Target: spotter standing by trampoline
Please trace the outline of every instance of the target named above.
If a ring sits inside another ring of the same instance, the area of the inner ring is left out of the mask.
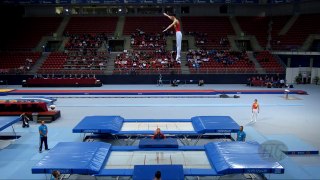
[[[164,13],[163,14],[171,20],[173,21],[172,24],[171,24],[164,30],[162,31],[164,32],[171,28],[173,26],[176,32],[176,46],[177,50],[176,55],[176,61],[180,61],[181,47],[182,41],[182,37],[180,21],[174,16],[169,16],[168,14]]]

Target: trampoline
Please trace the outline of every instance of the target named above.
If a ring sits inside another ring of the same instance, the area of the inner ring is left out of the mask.
[[[32,174],[50,174],[54,170],[58,170],[63,174],[75,174],[99,176],[131,176],[135,179],[150,179],[156,170],[159,169],[165,174],[169,174],[177,179],[186,176],[220,176],[230,174],[257,173],[262,174],[267,173],[284,174],[284,168],[266,152],[262,152],[259,144],[255,142],[214,142],[209,143],[204,146],[181,146],[176,148],[158,149],[159,148],[147,149],[141,148],[137,146],[111,146],[111,144],[100,142],[60,142],[53,148],[36,165],[32,167]]]
[[[3,102],[9,101],[26,102],[26,101],[29,102],[44,102],[49,105],[51,105],[57,100],[56,98],[52,98],[41,96],[24,96],[20,98],[5,97],[1,97],[0,100],[1,101],[5,101]]]
[[[108,134],[112,134],[115,139],[119,139],[120,136],[125,136],[131,139],[134,135],[138,139],[139,137],[143,137],[152,135],[157,128],[159,127],[164,134],[174,136],[179,138],[181,135],[185,140],[189,137],[196,137],[195,145],[203,135],[233,133],[239,132],[239,125],[229,116],[196,116],[189,119],[125,119],[120,116],[87,116],[78,123],[73,129],[73,133],[84,133],[84,139],[85,137],[85,133]],[[183,141],[180,139],[182,143],[187,143],[187,141]]]
[[[57,102],[57,98],[52,97],[40,96],[24,96],[20,99],[32,100],[30,101],[34,100],[32,101],[45,102],[45,103],[50,105],[53,104],[56,100]]]
[[[13,134],[14,132],[15,137],[17,137],[16,134],[15,130],[13,126],[14,123],[15,125],[15,123],[20,121],[21,119],[21,117],[19,116],[1,116],[0,119],[0,131],[2,131],[8,127],[11,126],[12,128]]]

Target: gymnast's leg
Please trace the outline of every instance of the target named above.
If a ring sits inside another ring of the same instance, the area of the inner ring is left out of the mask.
[[[181,48],[182,40],[182,35],[181,31],[177,31],[176,34],[176,45],[177,51],[176,60],[180,60],[181,54],[180,56],[181,52]]]

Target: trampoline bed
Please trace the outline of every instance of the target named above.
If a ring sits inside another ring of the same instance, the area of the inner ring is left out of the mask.
[[[146,149],[135,146],[111,146],[111,144],[100,142],[61,142],[51,149],[46,156],[35,165],[32,169],[32,174],[49,174],[54,170],[58,170],[63,174],[76,174],[100,176],[131,176],[135,179],[139,179],[139,172],[142,179],[144,175],[141,171],[148,171],[162,168],[163,175],[167,172],[173,172],[172,176],[176,177],[191,176],[220,176],[228,174],[257,173],[275,173],[280,174],[284,173],[284,168],[267,153],[261,151],[260,145],[255,142],[221,142],[209,143],[204,146],[181,146],[177,148],[160,148]]]

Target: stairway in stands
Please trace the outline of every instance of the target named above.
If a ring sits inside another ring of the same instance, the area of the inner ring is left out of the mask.
[[[180,65],[181,69],[181,74],[190,74],[190,71],[188,65],[187,67],[186,52],[181,52],[181,67]]]
[[[265,74],[266,72],[259,63],[255,57],[254,58],[253,52],[249,51],[247,53],[248,57],[254,64],[256,69],[259,74]]]
[[[36,74],[37,72],[48,57],[50,54],[50,52],[43,52],[41,55],[41,56],[36,62],[33,66],[32,69],[27,73],[30,74]]]
[[[117,22],[116,28],[115,30],[114,37],[121,37],[123,34],[123,30],[125,22],[125,18],[124,16],[120,16]]]
[[[111,52],[110,57],[108,61],[106,71],[105,69],[105,74],[108,75],[112,75],[115,67],[115,59],[118,53],[112,53]]]
[[[294,24],[298,18],[300,16],[297,14],[293,16],[292,16],[283,27],[278,34],[279,35],[285,35],[290,29]]]
[[[238,22],[234,16],[230,16],[232,17],[229,17],[230,22],[233,28],[233,29],[235,32],[237,36],[241,36],[241,34],[243,31],[240,26]]]

